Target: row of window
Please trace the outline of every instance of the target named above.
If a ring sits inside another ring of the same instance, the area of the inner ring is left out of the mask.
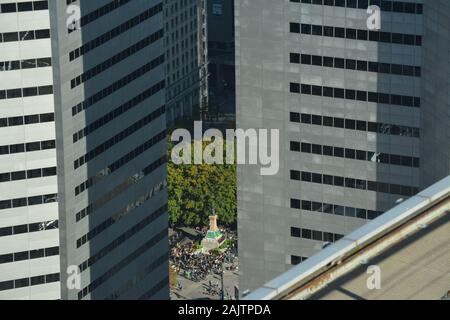
[[[128,206],[119,211],[103,222],[89,231],[88,233],[78,239],[76,243],[78,248],[84,245],[99,235],[113,225],[121,220],[136,208],[141,206],[159,192],[159,191],[164,190],[164,184],[160,183],[155,186],[151,191],[147,192],[137,200],[129,204],[129,208]],[[157,210],[150,215],[155,215],[158,217],[167,212],[167,206],[163,206]],[[80,217],[81,220],[84,217]]]
[[[80,47],[70,52],[69,54],[70,62],[80,57],[98,47],[106,43],[120,35],[126,32],[132,28],[144,22],[157,14],[162,11],[162,2],[151,8],[146,10],[142,13],[127,21],[109,31],[94,39],[86,43]]]
[[[297,3],[320,5],[332,6],[339,7],[356,8],[365,10],[372,5],[376,5],[383,11],[400,13],[417,14],[423,14],[423,3],[418,3],[397,1],[385,0],[320,0],[290,0],[290,2]]]
[[[0,237],[10,236],[22,234],[31,233],[50,230],[58,229],[58,220],[53,220],[55,221],[48,221],[36,223],[20,225],[8,227],[0,228]]]
[[[120,194],[129,189],[133,185],[142,179],[144,176],[143,174],[137,178],[133,179],[129,179],[115,188],[111,191],[96,200],[95,202],[91,203],[85,208],[80,211],[76,214],[76,222],[80,221],[86,217],[91,215],[97,210],[110,201],[115,198]],[[122,216],[127,214],[154,196],[160,191],[164,190],[167,186],[167,182],[165,180],[157,184],[142,196],[136,201],[123,208],[111,216],[117,219],[121,219]],[[79,245],[83,245],[82,241]],[[156,170],[156,167],[153,169]]]
[[[9,200],[1,200],[0,203],[0,210],[10,209],[28,206],[38,205],[50,203],[57,202],[57,194],[50,194],[46,195],[34,196],[33,197],[13,199]],[[1,233],[0,231],[0,235],[1,237]]]
[[[297,265],[307,260],[309,258],[300,256],[292,255],[291,255],[291,265]]]
[[[364,121],[324,116],[300,113],[294,112],[290,112],[290,122],[312,125],[324,126],[350,130],[355,130],[365,132],[370,132],[389,135],[394,135],[406,137],[419,138],[420,136],[420,129],[418,128],[382,123]]]
[[[290,199],[290,208],[295,209],[302,210],[312,212],[316,212],[334,215],[343,216],[362,219],[367,220],[372,220],[378,217],[383,214],[383,212],[351,207],[342,206],[333,204],[303,200],[295,199]]]
[[[162,165],[166,164],[168,158],[164,156],[159,159],[155,161],[145,168],[137,173],[131,176],[123,182],[107,193],[98,199],[92,204],[87,207],[76,214],[76,220],[77,222],[89,215],[94,211],[116,196],[124,192],[144,178],[144,177],[149,175]],[[135,207],[148,200],[147,197],[153,197],[155,191],[160,191],[165,185],[156,184],[154,188],[149,190],[146,194],[131,204],[127,205],[127,207],[121,210],[116,218],[119,219],[120,213],[125,212],[131,211]],[[98,183],[111,173],[107,173],[106,175],[98,175],[99,179],[94,182]]]
[[[49,85],[49,86],[32,87],[24,88],[11,89],[5,90],[0,90],[0,100],[7,99],[23,98],[28,97],[45,95],[49,95],[53,94],[53,86]]]
[[[294,23],[290,22],[290,33],[304,34],[308,35],[330,37],[369,41],[418,46],[422,46],[422,36],[418,35],[375,31],[369,31],[362,29],[345,28],[328,26]]]
[[[122,183],[116,187],[111,191],[99,198],[94,202],[89,204],[87,207],[80,211],[76,215],[76,221],[78,222],[91,214],[116,197],[120,194],[127,190],[133,185],[137,183],[143,178],[151,173],[163,164],[167,162],[166,157],[162,157],[138,173],[127,179]],[[147,197],[153,197],[154,193],[160,191],[165,188],[165,182],[158,184],[136,202],[119,211],[117,214],[119,215],[133,210],[137,206],[141,205],[141,201],[148,201]],[[102,180],[108,175],[113,172],[106,172],[106,170],[104,174],[97,174],[99,181],[95,181],[97,183]]]
[[[96,174],[97,179],[99,177],[109,175],[116,171],[149,149],[161,141],[165,140],[166,131],[164,130],[130,152],[118,160],[108,166]],[[86,187],[86,184],[82,184],[80,187],[80,192],[84,192],[83,186]],[[90,181],[90,177],[89,179],[86,181]],[[93,176],[92,178],[96,179]]]
[[[141,129],[144,128],[158,118],[165,114],[164,110],[159,108],[120,132],[95,148],[79,158],[74,163],[75,170],[80,166],[86,164],[121,142]],[[93,180],[89,180],[85,185],[86,189],[90,187],[93,183]]]
[[[296,53],[290,53],[290,63],[299,64],[319,66],[351,70],[366,71],[380,73],[419,77],[421,76],[421,68],[417,66],[384,63],[369,61],[349,59],[346,59],[335,57],[322,56]]]
[[[143,76],[149,72],[153,70],[164,63],[164,54],[146,64],[117,81],[102,90],[91,96],[87,99],[72,108],[72,114],[73,116],[85,110],[119,90],[127,85]]]
[[[43,177],[56,176],[56,167],[50,167],[46,168],[43,168],[24,171],[19,171],[4,173],[0,173],[0,183],[4,182],[15,181],[30,179],[39,178]]]
[[[44,1],[31,1],[15,3],[4,3],[0,5],[0,13],[7,13],[22,12],[33,11],[48,10],[48,1],[46,0]]]
[[[77,222],[89,215],[113,198],[118,195],[129,189],[131,186],[136,184],[146,176],[147,176],[157,169],[159,167],[167,162],[167,157],[163,156],[139,172],[131,176],[124,181],[109,192],[104,195],[91,204],[87,207],[76,214],[76,220]],[[95,176],[97,177],[89,180],[94,180],[88,188],[94,184],[96,184],[103,180],[107,176],[113,172],[103,170]],[[75,193],[79,192],[84,189],[87,183],[87,182],[77,187]],[[146,195],[153,196],[153,189]],[[129,206],[126,208],[130,208],[133,206]]]
[[[291,180],[307,182],[328,185],[333,185],[338,187],[342,187],[354,189],[373,191],[381,193],[386,193],[410,197],[413,196],[419,192],[419,188],[415,187],[371,181],[337,176],[328,175],[303,171],[291,170],[290,175]]]
[[[55,274],[50,274],[39,276],[34,276],[34,277],[0,282],[0,291],[10,290],[22,288],[39,285],[54,283],[60,281],[60,273],[53,273]]]
[[[102,6],[86,15],[85,15],[80,18],[80,27],[82,27],[108,14],[117,9],[130,2],[132,0],[115,0],[107,4]],[[77,0],[67,0],[66,2],[68,6],[69,5]],[[69,34],[77,29],[69,29]]]
[[[142,220],[129,229],[123,233],[118,237],[89,258],[79,265],[80,271],[83,272],[89,268],[97,262],[130,238],[139,232],[163,215],[166,211],[156,212],[147,216]]]
[[[54,113],[48,113],[44,114],[37,114],[25,116],[12,117],[6,118],[0,118],[0,128],[5,127],[9,127],[27,125],[35,124],[40,123],[54,122]]]
[[[92,282],[82,290],[78,294],[78,299],[80,300],[86,296],[119,272],[128,265],[134,260],[140,256],[145,253],[157,244],[163,240],[167,241],[167,230],[163,230],[148,241],[114,266],[101,276]],[[114,240],[108,247],[116,248],[119,244],[119,239]],[[120,238],[121,243],[127,239]]]
[[[52,247],[48,248],[34,250],[26,251],[0,255],[0,264],[3,264],[23,261],[30,260],[47,257],[55,256],[59,255],[59,247]]]
[[[291,227],[291,237],[293,237],[311,240],[326,242],[332,243],[337,241],[344,237],[344,235],[340,234],[336,234],[334,233],[308,229],[304,228]]]
[[[94,67],[77,77],[71,80],[71,87],[72,89],[78,86],[92,78],[98,75],[132,55],[147,47],[157,41],[163,37],[163,29],[161,29],[154,33],[149,36],[110,58]]]
[[[158,185],[149,192],[147,192],[137,200],[131,203],[127,206],[104,221],[95,227],[91,229],[88,233],[79,238],[76,243],[77,249],[86,244],[102,233],[110,227],[118,222],[135,209],[141,206],[154,196],[159,191],[163,190],[162,185]],[[154,211],[151,215],[157,215],[159,216],[167,212],[167,206],[164,206]],[[160,190],[155,190],[158,188]]]
[[[155,186],[134,202],[123,208],[110,216],[114,219],[120,220],[124,216],[128,214],[136,208],[140,206],[153,197],[161,191],[166,189],[167,183],[165,180],[161,182],[156,184]],[[118,187],[113,190],[119,192],[117,193],[110,192],[104,196],[76,214],[76,221],[78,222],[90,215],[94,213],[94,212],[119,194],[128,189],[133,184],[130,184],[124,187],[124,189],[116,190],[120,187]],[[77,241],[77,247],[84,245],[83,240],[79,240],[81,242]],[[85,241],[89,241],[87,237]]]
[[[342,158],[388,164],[409,167],[419,168],[419,158],[383,153],[379,153],[368,151],[322,145],[307,143],[303,143],[296,141],[290,141],[290,151],[327,156]]]
[[[112,293],[112,294],[105,298],[105,300],[116,300],[118,299],[127,292],[134,287],[143,280],[151,273],[161,266],[167,263],[170,254],[166,253],[160,257],[144,268],[137,272],[137,276],[130,279],[118,289]],[[166,278],[151,289],[145,294],[150,298],[169,283],[169,279]]]
[[[52,64],[52,59],[50,58],[39,58],[35,59],[19,60],[6,61],[0,62],[0,72],[3,71],[8,71],[19,70],[28,69],[39,68],[50,67]]]
[[[98,198],[93,202],[83,209],[76,213],[76,223],[87,217],[91,215],[107,203],[121,194],[137,183],[146,176],[141,172],[117,186],[111,191]],[[154,196],[160,191],[166,188],[167,183],[165,180],[157,184],[142,196],[134,202],[121,209],[110,217],[115,217],[116,219],[120,219],[120,217],[127,214]],[[157,169],[157,167],[153,167],[153,171]],[[150,171],[147,175],[151,173]]]
[[[86,127],[73,135],[73,143],[75,143],[99,129],[133,108],[146,100],[162,90],[165,84],[164,80],[150,87],[146,90],[140,94],[116,108],[99,119],[90,124]],[[161,107],[161,112],[165,113],[165,106]]]
[[[375,92],[338,88],[305,84],[290,82],[290,92],[307,95],[320,96],[326,97],[360,101],[394,105],[408,107],[420,108],[421,104],[421,101],[419,97],[390,94]]]
[[[49,39],[50,37],[50,30],[48,29],[41,29],[39,30],[30,30],[26,31],[12,32],[0,33],[0,43],[3,42],[8,42],[25,41],[32,40],[45,39]]]
[[[54,149],[56,148],[56,144],[55,140],[47,140],[49,141],[45,141],[26,143],[0,146],[0,155],[17,154],[19,153],[30,152],[46,150]]]

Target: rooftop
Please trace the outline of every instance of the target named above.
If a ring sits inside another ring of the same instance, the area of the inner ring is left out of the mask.
[[[256,300],[283,299],[287,300],[304,299],[347,299],[374,300],[441,299],[447,296],[450,289],[450,176],[449,176],[392,209],[309,258],[304,262],[292,268],[248,295],[245,299]],[[380,285],[373,289],[375,283]]]
[[[317,294],[311,299],[342,300],[354,299],[375,300],[416,300],[439,299],[445,296],[450,289],[450,215],[448,214],[438,221],[408,239],[401,242],[379,256],[370,261],[368,265],[363,265],[332,283]],[[378,265],[381,270],[381,290],[368,290],[366,283],[369,276],[366,269],[370,265]]]

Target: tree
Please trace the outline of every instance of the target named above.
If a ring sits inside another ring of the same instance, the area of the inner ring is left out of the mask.
[[[169,199],[168,203],[169,211],[169,221],[172,226],[200,226],[207,225],[209,221],[209,217],[212,213],[211,209],[213,206],[221,224],[229,226],[236,224],[237,212],[236,185],[236,165],[209,165],[205,164],[197,165],[175,165],[169,160],[168,169],[168,185]],[[169,152],[169,159],[173,147],[170,143]],[[224,143],[224,153],[226,147]]]

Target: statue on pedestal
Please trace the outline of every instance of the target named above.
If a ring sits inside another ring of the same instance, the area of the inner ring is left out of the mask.
[[[215,213],[215,210],[213,206],[212,208],[212,214],[209,218],[210,222],[210,226],[205,238],[203,239],[201,245],[202,243],[203,250],[204,252],[208,252],[221,246],[225,240],[225,238],[221,232],[220,231],[217,224],[218,217]]]

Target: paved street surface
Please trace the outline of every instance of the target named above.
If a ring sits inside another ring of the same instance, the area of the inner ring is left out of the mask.
[[[206,279],[200,282],[194,282],[185,278],[181,276],[178,276],[178,282],[181,284],[182,288],[181,290],[174,289],[171,293],[171,300],[221,300],[220,294],[221,284],[220,276],[216,275],[210,274]],[[225,297],[226,300],[235,299],[234,294],[234,286],[238,284],[238,276],[237,272],[225,271],[224,275],[224,279]],[[215,293],[208,294],[209,280],[213,285]]]

